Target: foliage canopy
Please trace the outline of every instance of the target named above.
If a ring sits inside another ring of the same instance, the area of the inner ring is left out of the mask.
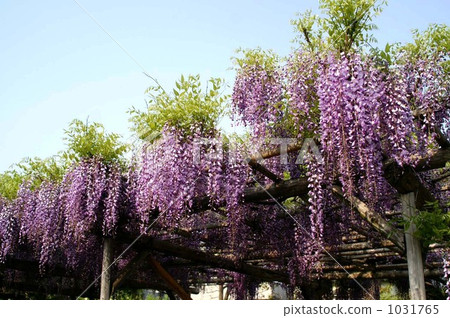
[[[140,110],[134,107],[129,110],[131,117],[132,129],[137,135],[141,139],[152,141],[157,138],[162,131],[164,127],[170,127],[181,131],[188,136],[195,126],[205,132],[210,132],[216,129],[218,121],[223,114],[225,109],[227,98],[223,93],[224,81],[218,78],[211,78],[208,82],[207,89],[203,91],[199,75],[190,75],[186,78],[182,75],[180,80],[176,81],[175,86],[172,93],[168,93],[159,86],[153,86],[148,88],[146,92],[150,98],[146,110]]]

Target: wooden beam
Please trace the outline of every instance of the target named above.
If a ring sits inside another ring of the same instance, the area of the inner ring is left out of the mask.
[[[214,268],[220,268],[252,276],[264,282],[277,281],[287,283],[289,283],[289,277],[287,273],[250,265],[244,262],[237,262],[233,260],[215,255],[212,255],[203,251],[198,250],[174,244],[170,242],[150,238],[144,242],[137,244],[140,250],[152,249],[152,250],[188,260]]]
[[[259,172],[271,180],[275,182],[281,182],[282,180],[281,178],[269,170],[264,166],[259,163],[255,160],[252,159],[248,161],[249,166],[253,168],[255,170]]]
[[[282,200],[292,197],[305,195],[309,191],[307,178],[299,178],[280,182],[266,187],[263,189],[259,186],[247,188],[244,193],[244,201],[249,203],[260,202],[258,201],[271,200],[273,196],[275,199]],[[439,149],[429,158],[420,159],[414,171],[425,171],[445,167],[446,162],[450,160],[450,148],[445,149]],[[399,175],[403,174],[402,169],[394,160],[389,160],[384,162],[383,166],[385,179],[392,179]],[[193,210],[205,210],[210,208],[210,202],[208,197],[200,197],[194,199],[193,206]],[[269,154],[272,155],[277,155],[277,151]],[[292,148],[288,147],[288,151]],[[291,149],[296,149],[295,147]]]
[[[331,272],[324,273],[321,275],[313,275],[312,279],[313,278],[329,280],[350,279],[390,279],[407,278],[409,273],[404,270],[395,270],[381,271],[375,270],[377,271],[363,271],[351,272],[347,273],[343,271]],[[443,269],[425,269],[423,273],[424,276],[429,277],[437,278],[443,276]]]
[[[441,148],[436,151],[428,158],[424,158],[420,159],[418,163],[414,169],[416,170],[414,171],[424,171],[431,170],[444,167],[449,160],[450,162],[450,148]]]
[[[333,186],[332,189],[333,193],[346,202],[350,206],[365,220],[377,231],[381,233],[397,247],[396,251],[399,251],[403,254],[405,250],[405,246],[403,234],[396,228],[390,224],[385,220],[377,213],[371,210],[364,202],[360,200],[356,197],[352,196],[346,198],[343,193],[342,188],[338,186]]]
[[[150,255],[150,251],[143,251],[129,261],[127,265],[118,273],[117,277],[114,281],[112,285],[112,290],[111,294],[113,294],[129,275]]]
[[[291,197],[304,195],[308,193],[308,182],[307,178],[299,178],[280,182],[264,187],[264,189],[259,186],[249,188],[245,189],[244,194],[244,201],[250,203],[258,202],[266,200],[272,200],[272,197],[281,200]],[[210,201],[208,197],[200,197],[194,199],[192,209],[198,211],[206,210],[211,208]]]
[[[261,159],[267,159],[278,156],[281,154],[281,147],[278,147],[273,150],[267,151],[266,151],[262,153],[254,155],[248,159],[251,161],[257,161]],[[300,143],[296,143],[298,144],[292,144],[287,146],[286,151],[286,153],[290,153],[301,149],[303,145]]]
[[[113,245],[112,238],[106,238],[105,236],[103,244],[103,253],[102,270],[101,281],[100,296],[100,300],[109,300],[111,293],[111,265],[113,256],[112,243]]]
[[[432,170],[433,169],[444,167],[446,162],[450,160],[450,143],[446,137],[442,137],[442,133],[439,129],[438,136],[438,143],[442,146],[436,152],[428,157],[430,158],[424,158],[420,159],[416,167],[416,171]],[[281,155],[281,148],[277,147],[276,149],[269,151],[264,152],[258,155],[254,155],[247,160],[251,161],[257,161],[261,159],[267,159]],[[289,153],[300,150],[302,148],[302,144],[298,143],[299,144],[289,145],[287,148],[287,153]],[[384,163],[385,166],[393,162],[393,160]]]
[[[436,140],[438,144],[441,148],[450,148],[450,142],[447,137],[437,125],[435,128],[436,136]]]
[[[308,182],[307,178],[299,178],[297,179],[292,179],[268,186],[263,189],[262,190],[261,186],[246,189],[244,195],[244,200],[247,202],[256,202],[266,200],[270,200],[274,198],[282,200],[291,197],[303,195],[308,193]]]
[[[421,243],[414,235],[416,228],[415,224],[412,221],[405,231],[405,236],[408,267],[408,272],[410,288],[410,300],[426,300],[424,270]],[[401,194],[402,209],[405,220],[410,222],[412,217],[416,215],[415,196],[413,192],[405,194]]]
[[[149,261],[153,268],[160,276],[170,287],[182,300],[192,300],[189,293],[186,292],[183,288],[162,266],[157,260],[152,257],[152,255],[149,255]]]
[[[449,177],[450,177],[450,170],[447,171],[436,177],[431,180],[434,182],[438,182]]]
[[[416,193],[416,200],[415,205],[418,209],[422,209],[425,205],[426,202],[436,201],[436,199],[427,187],[425,187],[420,178],[417,174],[414,168],[408,166],[404,167],[394,164],[389,169],[389,173],[385,179],[397,190],[399,194],[406,194],[412,192]]]
[[[393,245],[392,241],[388,240],[383,240],[383,241],[375,243],[370,241],[359,242],[353,243],[344,243],[338,246],[335,250],[335,251],[340,252],[348,251],[363,250],[376,248],[377,246],[386,247],[392,247]]]

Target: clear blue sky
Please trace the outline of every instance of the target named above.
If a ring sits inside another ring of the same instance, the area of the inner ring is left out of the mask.
[[[119,133],[126,139],[130,137],[127,110],[131,106],[144,107],[145,89],[152,84],[137,65],[71,0],[47,1],[10,1],[0,0],[0,173],[24,157],[49,157],[64,148],[63,131],[71,120],[76,118],[102,122],[108,130]],[[105,28],[113,37],[125,47],[146,70],[167,88],[182,74],[200,74],[204,80],[212,76],[225,78],[231,87],[234,73],[228,69],[231,65],[230,58],[238,47],[251,48],[257,47],[270,48],[282,55],[287,55],[292,45],[290,41],[294,36],[289,20],[295,17],[295,12],[311,9],[317,13],[318,0],[278,1],[235,0],[223,1],[138,1],[134,0],[110,1],[96,1],[78,0]],[[391,0],[382,15],[375,21],[380,29],[375,33],[381,47],[387,42],[409,41],[411,28],[423,29],[431,22],[450,24],[450,0]]]

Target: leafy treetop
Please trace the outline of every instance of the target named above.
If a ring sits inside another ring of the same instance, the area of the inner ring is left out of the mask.
[[[113,133],[109,133],[105,132],[103,125],[98,123],[84,123],[77,119],[71,122],[68,129],[65,131],[67,146],[68,149],[62,154],[63,158],[69,162],[77,162],[83,159],[95,157],[101,157],[104,162],[118,161],[122,160],[122,157],[127,150],[127,146],[120,141],[120,135]]]
[[[237,70],[245,69],[246,67],[253,66],[257,66],[267,71],[273,71],[277,68],[280,61],[280,57],[272,50],[264,50],[259,47],[255,49],[246,49],[240,48],[235,51],[239,56],[232,57],[232,60]]]
[[[193,127],[200,125],[200,129],[204,132],[210,132],[215,130],[219,119],[224,113],[227,97],[222,94],[222,89],[224,85],[224,81],[218,78],[211,78],[205,91],[202,89],[199,75],[189,75],[186,79],[183,75],[176,83],[172,93],[168,93],[159,86],[153,86],[148,88],[146,92],[151,97],[146,110],[139,110],[134,107],[129,110],[131,116],[132,130],[137,134],[140,139],[151,141],[155,139],[162,131],[164,127],[172,127],[187,135],[191,134]]]
[[[71,164],[88,158],[97,157],[101,158],[105,163],[116,161],[122,162],[124,153],[128,147],[119,141],[120,136],[112,133],[106,133],[103,126],[98,123],[84,123],[79,120],[74,120],[65,132],[65,139],[67,142],[67,149],[56,156],[44,159],[38,158],[26,158],[17,164],[13,165],[11,169],[5,172],[0,174],[0,196],[9,200],[16,198],[20,186],[25,182],[31,182],[31,188],[36,189],[45,181],[56,183],[60,182],[63,178],[68,168]]]
[[[0,174],[0,196],[10,200],[15,198],[19,189],[20,185],[27,181],[27,182],[31,182],[32,188],[36,188],[40,186],[43,181],[57,182],[61,181],[64,175],[67,165],[66,163],[62,161],[60,157],[56,156],[44,159],[37,158],[26,158],[17,164],[16,164],[9,170]]]
[[[370,32],[376,29],[376,25],[372,23],[373,18],[380,14],[387,1],[383,0],[344,0],[340,1],[328,0],[319,0],[320,8],[325,17],[313,15],[311,11],[307,11],[298,15],[298,19],[292,20],[291,23],[298,34],[294,41],[299,43],[303,48],[313,51],[328,51],[328,49],[335,49],[341,52],[348,52],[351,50],[360,50],[364,44],[368,44],[376,41]]]

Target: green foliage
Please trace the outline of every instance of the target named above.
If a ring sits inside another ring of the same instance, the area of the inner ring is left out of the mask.
[[[60,157],[56,156],[44,159],[38,158],[25,158],[15,166],[22,172],[20,173],[26,177],[34,180],[35,184],[38,185],[44,180],[55,182],[61,181],[68,166],[68,163],[62,161]]]
[[[113,296],[112,294],[112,299],[117,300],[169,300],[169,298],[165,293],[164,295],[160,294],[160,296],[153,295],[150,293],[147,295],[145,299],[144,298],[145,294],[144,290],[140,289],[122,289],[114,292]]]
[[[450,27],[444,24],[430,24],[428,28],[421,32],[417,29],[412,29],[413,37],[413,42],[399,47],[397,51],[405,53],[403,57],[406,61],[421,59],[426,59],[436,57],[441,57],[441,63],[446,73],[448,74],[450,70]]]
[[[322,41],[324,29],[317,27],[323,23],[321,18],[317,15],[313,15],[311,10],[308,10],[303,13],[297,13],[298,18],[291,20],[291,23],[294,27],[294,31],[298,33],[293,42],[299,43],[303,48],[311,51],[315,51],[320,48],[324,46],[323,39]]]
[[[275,52],[271,50],[264,50],[259,47],[255,49],[244,49],[240,48],[235,51],[239,56],[232,57],[233,64],[234,64],[237,70],[245,69],[245,67],[249,66],[253,66],[257,65],[267,71],[274,71],[278,67],[280,60],[279,56]]]
[[[291,175],[289,171],[284,171],[283,174],[283,180],[287,180],[286,181],[291,179]]]
[[[146,297],[145,301],[146,300],[170,300],[170,299],[167,294],[165,294],[162,296],[156,297],[158,296],[154,296],[150,294]]]
[[[11,200],[16,198],[18,190],[21,184],[27,181],[31,182],[32,188],[36,188],[40,186],[43,181],[59,182],[63,178],[67,165],[67,164],[63,162],[57,156],[44,159],[38,158],[26,158],[17,164],[14,165],[12,169],[0,174],[0,196]]]
[[[18,172],[14,170],[10,170],[0,174],[0,197],[2,197],[11,200],[15,198],[18,190],[23,181],[23,176],[18,173]]]
[[[36,189],[45,181],[56,182],[60,182],[71,163],[76,162],[84,158],[89,158],[95,156],[102,157],[106,162],[114,160],[120,160],[127,147],[119,141],[119,135],[106,133],[102,125],[97,123],[85,124],[78,120],[74,120],[66,131],[67,150],[60,155],[44,159],[38,158],[26,158],[17,164],[13,165],[11,169],[5,172],[0,174],[0,196],[11,200],[16,198],[19,187],[26,181],[31,183],[32,188]]]
[[[402,64],[419,60],[435,59],[439,60],[446,73],[449,74],[450,68],[450,27],[444,24],[430,24],[427,29],[421,32],[417,29],[412,29],[413,41],[409,43],[403,44],[400,43],[386,44],[384,50],[377,48],[372,48],[371,55],[383,65],[388,67],[395,64]]]
[[[122,156],[127,150],[127,146],[120,141],[120,135],[113,133],[106,133],[102,124],[96,123],[86,123],[86,124],[79,120],[73,120],[65,132],[66,137],[64,139],[66,140],[68,149],[62,155],[65,160],[70,162],[79,161],[84,158],[90,158],[95,156],[99,156],[106,162],[121,160]]]
[[[143,291],[138,289],[139,290],[126,289],[122,289],[124,290],[118,290],[113,294],[112,299],[117,300],[142,300],[143,298]]]
[[[388,282],[384,282],[381,284],[380,293],[380,300],[405,300],[409,299],[409,296],[404,294],[400,294],[397,289],[396,286]]]
[[[407,228],[412,223],[416,224],[417,229],[414,235],[421,240],[424,247],[428,247],[431,243],[440,243],[450,247],[450,213],[444,213],[440,207],[437,201],[433,202],[427,202],[425,205],[425,210],[421,211],[410,219],[406,221]]]
[[[374,60],[379,68],[380,69],[386,72],[390,69],[388,68],[395,63],[397,59],[399,47],[400,47],[400,43],[395,43],[393,44],[387,43],[384,49],[376,48],[378,47],[371,48],[370,53],[371,58]]]
[[[376,29],[376,25],[372,23],[373,19],[382,12],[383,7],[388,2],[385,0],[344,0],[340,1],[330,0],[320,0],[319,3],[324,17],[320,17],[312,14],[310,10],[302,14],[298,14],[298,19],[290,21],[298,34],[295,41],[300,43],[303,47],[313,51],[325,51],[329,48],[333,48],[341,52],[348,52],[353,49],[360,49],[363,44],[376,42],[375,38],[369,33]]]
[[[388,2],[382,0],[379,4],[377,0],[345,0],[341,1],[325,0],[321,0],[320,7],[326,16],[323,26],[329,37],[329,41],[336,46],[339,51],[346,52],[350,50],[352,46],[358,47],[364,43],[376,42],[369,32],[376,29],[376,25],[372,23],[373,18],[382,12],[382,6]]]
[[[413,42],[407,44],[400,48],[410,53],[411,55],[416,56],[432,55],[438,53],[443,53],[448,55],[450,51],[450,27],[444,24],[430,24],[427,29],[421,32],[417,29],[412,29],[413,37]]]
[[[131,116],[132,129],[140,139],[151,141],[155,139],[166,125],[177,129],[187,135],[192,134],[192,127],[200,125],[200,129],[205,132],[210,132],[215,130],[218,121],[224,112],[228,97],[223,95],[222,92],[224,81],[218,78],[210,78],[205,92],[201,89],[200,75],[193,76],[191,75],[186,78],[182,75],[180,80],[176,82],[172,93],[170,94],[165,91],[159,86],[153,86],[147,89],[150,99],[146,110],[139,110],[133,107],[128,111]]]

